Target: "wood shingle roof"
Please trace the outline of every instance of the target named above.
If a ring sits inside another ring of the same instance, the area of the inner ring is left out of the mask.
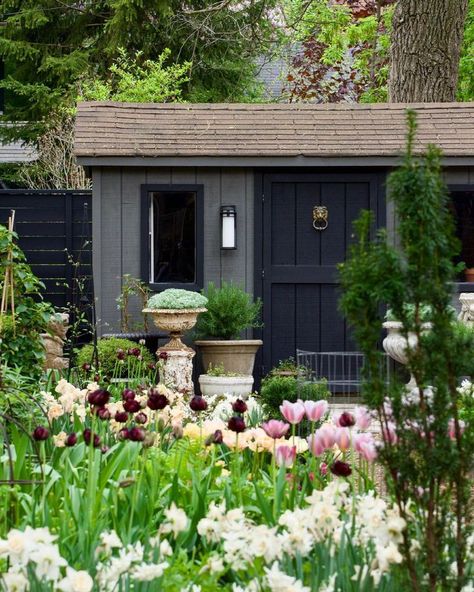
[[[445,156],[474,156],[474,103],[380,104],[361,105],[347,104],[328,105],[304,104],[141,104],[106,102],[79,103],[76,126],[75,153],[78,157],[200,157],[265,156],[296,157],[395,156],[401,153],[405,144],[407,107],[416,110],[418,115],[417,149],[432,143],[439,145]]]

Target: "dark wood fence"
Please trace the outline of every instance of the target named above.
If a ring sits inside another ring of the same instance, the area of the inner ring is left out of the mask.
[[[44,298],[58,308],[69,308],[73,306],[85,306],[92,298],[91,266],[92,260],[92,230],[91,191],[27,190],[0,190],[0,224],[6,224],[11,210],[15,210],[15,230],[19,237],[19,243],[35,275],[41,279],[45,285]]]

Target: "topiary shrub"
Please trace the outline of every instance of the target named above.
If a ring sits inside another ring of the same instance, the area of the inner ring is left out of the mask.
[[[284,400],[295,402],[299,399],[304,400],[313,400],[328,399],[330,395],[327,386],[327,381],[323,380],[319,382],[302,382],[291,376],[282,376],[270,374],[262,380],[260,394],[261,402],[267,417],[280,418],[280,406]]]
[[[128,378],[129,371],[132,367],[134,376],[138,374],[145,374],[148,370],[148,365],[154,363],[154,359],[152,355],[146,347],[130,340],[118,338],[99,339],[97,346],[98,348],[99,369],[103,375],[110,377],[123,378]],[[93,344],[87,344],[77,351],[76,364],[80,369],[86,364],[93,365]]]
[[[217,288],[214,283],[210,282],[204,294],[207,298],[207,312],[201,314],[198,319],[195,330],[195,338],[200,339],[216,339],[229,340],[238,338],[245,329],[258,327],[262,326],[259,319],[262,304],[260,298],[254,302],[252,296],[238,286],[231,283],[223,282],[221,288]]]

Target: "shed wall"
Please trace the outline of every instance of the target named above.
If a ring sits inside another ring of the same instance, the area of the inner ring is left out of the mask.
[[[99,333],[120,330],[120,317],[116,301],[121,291],[123,275],[128,274],[140,278],[140,190],[142,184],[202,184],[204,188],[204,285],[211,280],[218,285],[224,280],[231,280],[243,286],[251,294],[254,290],[254,175],[252,168],[170,167],[92,167],[93,187],[93,259]],[[237,209],[237,251],[220,251],[220,223],[219,212],[221,205],[235,205]],[[445,172],[445,181],[451,185],[474,185],[474,167],[453,167]],[[391,236],[396,237],[396,223],[392,207],[387,204],[387,227]],[[131,306],[134,316],[139,317],[139,303],[133,302]],[[262,229],[255,229],[256,234]]]
[[[128,274],[136,278],[140,277],[140,190],[142,184],[202,184],[204,189],[204,285],[213,280],[219,286],[223,280],[231,280],[243,286],[248,292],[253,293],[254,257],[253,253],[254,229],[253,171],[249,169],[221,168],[95,167],[92,170],[93,178],[93,229],[95,290],[97,297],[97,316],[100,333],[120,330],[120,317],[116,301],[121,291],[123,275]],[[235,205],[237,212],[237,251],[220,251],[220,205]],[[135,317],[139,316],[138,301],[131,302],[131,310]]]

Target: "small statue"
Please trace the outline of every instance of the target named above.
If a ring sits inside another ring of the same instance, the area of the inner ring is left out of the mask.
[[[69,361],[63,357],[63,349],[69,322],[69,315],[66,313],[55,313],[48,324],[49,333],[40,334],[41,336],[45,350],[46,356],[44,363],[44,369],[64,369],[69,367]]]
[[[461,308],[460,312],[458,316],[458,320],[471,327],[474,327],[474,293],[460,293],[459,298],[461,304]]]

